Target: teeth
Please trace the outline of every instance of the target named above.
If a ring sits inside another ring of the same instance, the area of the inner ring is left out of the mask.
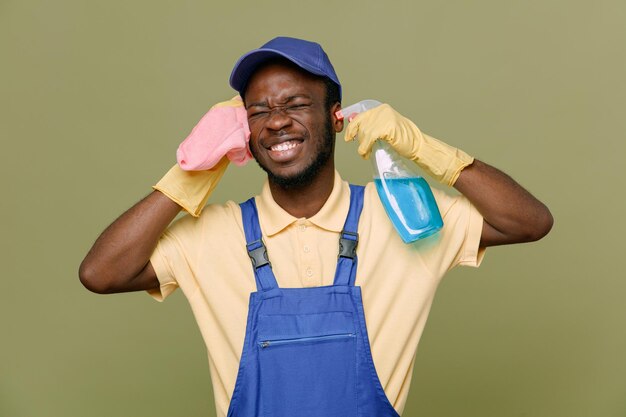
[[[273,151],[286,151],[290,149],[292,149],[297,146],[297,141],[289,141],[283,143],[272,146],[271,149]]]

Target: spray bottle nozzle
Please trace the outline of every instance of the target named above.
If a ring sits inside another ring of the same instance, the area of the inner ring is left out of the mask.
[[[341,109],[335,113],[336,117],[341,120],[345,120],[345,118],[349,122],[360,113],[378,106],[382,103],[376,100],[367,99]]]

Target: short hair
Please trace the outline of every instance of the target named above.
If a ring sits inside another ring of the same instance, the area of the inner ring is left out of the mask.
[[[335,103],[341,104],[339,89],[338,85],[328,77],[320,77],[322,78],[326,88],[326,92],[325,103],[326,110],[330,110]]]

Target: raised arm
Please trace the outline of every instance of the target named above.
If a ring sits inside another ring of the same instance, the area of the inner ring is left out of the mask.
[[[241,164],[251,157],[247,148],[249,133],[245,109],[241,97],[237,96],[230,100],[218,103],[206,113],[179,147],[177,157],[184,170],[178,164],[174,165],[155,187],[155,191],[126,212],[108,227],[96,241],[79,267],[79,277],[85,287],[96,293],[111,293],[144,290],[157,288],[159,283],[154,270],[149,260],[163,232],[182,208],[195,217],[199,216],[211,193],[225,172],[230,158]]]
[[[507,175],[497,169],[471,157],[464,152],[436,139],[422,133],[413,122],[399,114],[390,105],[384,104],[356,116],[348,125],[345,136],[346,141],[358,138],[359,144],[358,153],[368,158],[375,140],[385,140],[401,155],[413,161],[438,181],[449,186],[453,186],[470,200],[485,219],[480,243],[481,247],[526,242],[537,240],[546,235],[552,227],[553,220],[548,208]]]
[[[79,277],[84,286],[91,291],[101,294],[144,290],[156,288],[160,285],[149,260],[164,230],[182,208],[194,216],[199,215],[209,196],[223,175],[229,163],[227,158],[223,157],[212,169],[201,171],[183,171],[178,165],[174,165],[162,179],[157,183],[153,192],[122,215],[107,228],[96,241],[81,264],[79,270]]]
[[[159,191],[154,191],[123,214],[108,227],[104,231],[96,241],[81,264],[79,270],[79,278],[83,285],[91,291],[102,294],[144,290],[158,288],[159,282],[149,260],[161,234],[181,209],[179,205]]]
[[[473,163],[463,169],[454,185],[457,190],[467,197],[483,216],[484,220],[480,247],[527,242],[539,240],[550,231],[553,223],[552,215],[547,207],[506,174],[491,166],[475,159]]]

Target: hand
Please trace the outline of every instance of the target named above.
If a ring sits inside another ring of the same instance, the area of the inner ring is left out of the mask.
[[[473,162],[473,158],[460,150],[422,133],[413,122],[400,114],[387,104],[383,104],[358,115],[348,124],[345,135],[345,141],[351,141],[356,137],[359,142],[358,153],[364,158],[369,158],[375,140],[386,140],[398,154],[417,163],[423,169],[439,182],[452,186],[460,174],[461,170]]]
[[[181,168],[187,171],[199,171],[213,168],[225,155],[231,161],[238,165],[243,165],[252,159],[248,146],[250,134],[245,107],[242,100],[238,95],[231,99],[214,105],[201,119],[189,135],[179,146],[177,153],[177,159]]]
[[[388,104],[383,104],[359,114],[349,122],[345,135],[345,141],[351,141],[356,137],[359,143],[358,152],[363,158],[368,159],[370,155],[374,142],[379,139],[387,141],[399,154],[410,160],[414,160],[420,143],[423,139],[422,133],[412,121],[404,117]]]

